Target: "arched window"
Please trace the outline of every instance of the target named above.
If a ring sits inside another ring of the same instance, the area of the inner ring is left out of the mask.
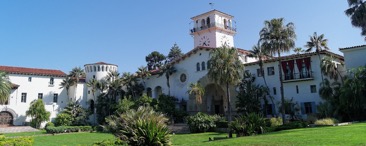
[[[108,71],[108,66],[106,66],[106,70],[108,73],[109,69]]]
[[[100,70],[100,66],[98,66],[98,73]]]
[[[207,61],[207,69],[210,69],[211,67],[211,62],[209,61]]]
[[[94,66],[94,72],[96,72],[96,66]]]
[[[224,19],[224,28],[227,29],[227,21],[228,20]]]
[[[205,62],[202,62],[201,64],[201,68],[202,70],[206,70],[206,66]]]
[[[231,28],[232,28],[232,25],[231,20],[228,20],[228,27]]]
[[[147,95],[148,97],[152,97],[152,90],[149,86],[149,88],[147,88]]]
[[[162,93],[162,87],[161,86],[157,86],[156,88],[155,86],[155,98],[158,98]]]
[[[210,27],[210,19],[211,18],[207,17],[206,22],[208,27]]]
[[[196,65],[196,70],[199,71],[200,71],[200,65],[199,61]]]
[[[102,66],[102,72],[104,72],[104,66]]]
[[[203,18],[201,21],[201,29],[204,29],[205,27],[205,20]]]

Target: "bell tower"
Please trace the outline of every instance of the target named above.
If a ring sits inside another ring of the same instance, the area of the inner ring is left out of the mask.
[[[207,47],[216,48],[225,45],[229,47],[234,47],[234,36],[236,33],[236,29],[233,24],[233,16],[230,15],[217,10],[211,10],[211,11],[195,16],[191,18],[193,21],[194,25],[192,29],[191,28],[190,33],[194,38],[194,48],[199,47]]]

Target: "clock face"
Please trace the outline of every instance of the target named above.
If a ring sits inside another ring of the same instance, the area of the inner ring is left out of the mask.
[[[204,36],[200,38],[199,42],[199,46],[210,46],[210,42],[209,38],[210,37]]]
[[[224,46],[230,46],[230,42],[228,37],[225,35],[221,37],[221,44]]]

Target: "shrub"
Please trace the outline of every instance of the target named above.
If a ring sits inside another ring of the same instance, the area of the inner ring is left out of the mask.
[[[174,118],[174,122],[177,123],[183,123],[186,117],[189,115],[188,112],[180,109],[178,110],[176,109],[173,116]]]
[[[68,126],[72,124],[72,118],[70,114],[65,113],[62,113],[58,114],[55,120],[55,125],[58,126]]]
[[[218,117],[215,122],[217,128],[228,128],[229,123],[228,122],[224,117]]]
[[[217,116],[213,116],[209,115],[199,112],[196,115],[187,117],[187,123],[189,127],[190,131],[190,132],[194,133],[207,132],[208,130],[216,128],[216,126],[215,122],[218,117]]]
[[[151,107],[147,106],[141,106],[136,110],[129,110],[124,113],[117,115],[112,115],[106,119],[107,124],[106,126],[109,130],[112,133],[121,140],[126,142],[129,145],[142,145],[146,146],[153,145],[171,145],[170,138],[170,133],[166,124],[168,120],[164,115],[159,112],[155,112]]]
[[[48,126],[54,127],[54,123],[50,122],[48,122],[47,124],[46,122],[45,128],[50,127]]]
[[[275,117],[269,119],[270,123],[270,127],[274,127],[282,125],[283,121],[281,117],[273,118]]]
[[[233,121],[229,124],[230,129],[237,133],[237,137],[244,136],[259,134],[260,134],[264,133],[264,129],[266,124],[265,119],[260,115],[255,113],[251,113],[249,114],[240,116]]]
[[[128,146],[128,144],[124,142],[119,139],[106,139],[108,140],[104,140],[99,142],[96,142],[92,145],[95,146]]]
[[[332,125],[339,123],[340,122],[336,119],[332,118],[327,118],[323,119],[320,119],[315,121],[315,125],[325,126]]]
[[[57,127],[49,126],[46,128],[45,128],[47,133],[55,134],[60,133],[79,132],[93,131],[91,130],[93,130],[91,126],[61,126]]]
[[[314,114],[308,114],[307,116],[307,120],[306,121],[310,124],[314,124],[316,120],[317,121],[318,120],[316,115]]]
[[[33,145],[34,140],[33,139],[32,137],[27,137],[11,138],[5,138],[5,136],[4,135],[0,135],[0,145],[3,146],[28,146]]]
[[[308,123],[307,122],[299,121],[292,121],[294,122],[287,123],[283,125],[278,126],[273,130],[276,131],[286,130],[293,129],[303,128],[307,127]]]

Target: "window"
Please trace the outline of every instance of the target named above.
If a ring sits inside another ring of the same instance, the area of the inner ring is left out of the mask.
[[[276,87],[273,87],[273,94],[276,95]]]
[[[201,65],[202,70],[205,70],[206,68],[205,62],[202,62]]]
[[[32,77],[28,77],[28,82],[31,82],[32,81]]]
[[[96,78],[94,74],[93,77],[94,80]]]
[[[102,72],[104,72],[104,66],[102,66]]]
[[[90,94],[90,90],[88,90],[88,94]]]
[[[248,59],[246,55],[244,58],[244,62],[248,62],[248,60],[246,59]]]
[[[211,68],[211,64],[210,61],[207,61],[207,69],[210,69]]]
[[[43,99],[43,93],[38,93],[38,99]]]
[[[92,66],[94,67],[94,72],[96,72],[96,66]]]
[[[54,85],[54,78],[52,77],[51,76],[49,84],[52,85]]]
[[[316,87],[316,85],[310,85],[311,94],[312,93],[316,93],[317,92]]]
[[[297,95],[299,93],[299,89],[297,84],[296,86],[296,91]]]
[[[274,67],[267,67],[267,72],[269,73],[267,73],[270,77],[270,75],[274,75],[275,74],[274,69]]]
[[[263,70],[259,69],[257,69],[257,75],[258,77],[262,77],[263,75]]]
[[[57,103],[58,99],[58,94],[54,94],[53,101],[55,103]]]
[[[306,114],[317,113],[317,106],[315,102],[305,102],[301,103],[301,112],[302,114]]]
[[[200,63],[197,63],[196,66],[196,71],[200,71]]]
[[[21,102],[26,103],[27,93],[22,93],[21,96]]]
[[[273,104],[269,104],[265,105],[266,109],[265,108],[266,113],[264,114],[269,115],[273,115],[275,108]]]
[[[100,66],[98,66],[98,73],[100,70]]]

